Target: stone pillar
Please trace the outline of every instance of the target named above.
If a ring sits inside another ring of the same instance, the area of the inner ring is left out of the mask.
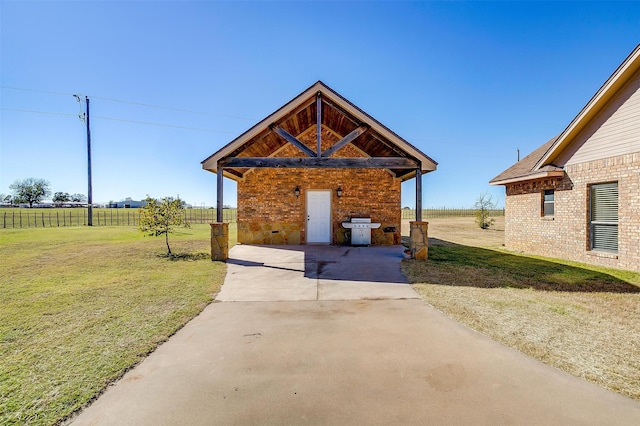
[[[214,261],[226,261],[229,256],[229,248],[228,223],[222,223],[218,222],[216,223],[211,223],[211,259]]]
[[[410,250],[412,259],[425,260],[428,258],[428,222],[416,221],[410,221]]]

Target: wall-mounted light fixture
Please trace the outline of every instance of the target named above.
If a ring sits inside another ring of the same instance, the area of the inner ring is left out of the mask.
[[[336,191],[338,197],[341,197],[343,192],[342,188],[340,187],[342,186],[338,186],[337,190]]]
[[[294,193],[296,197],[297,198],[298,198],[300,194],[300,190],[299,186],[296,186],[294,192]]]

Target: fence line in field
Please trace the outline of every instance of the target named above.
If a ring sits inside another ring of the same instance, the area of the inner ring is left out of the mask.
[[[32,228],[82,226],[87,226],[87,210],[78,208],[61,210],[37,209],[4,209],[0,214],[0,228]],[[110,209],[93,209],[93,226],[139,226],[140,214],[137,209],[108,208]],[[216,209],[184,209],[184,217],[187,222],[194,224],[216,222]],[[237,217],[236,209],[223,209],[223,218],[224,222],[235,222]]]
[[[432,218],[451,217],[475,217],[478,210],[473,208],[451,208],[444,207],[440,208],[422,209],[422,219]],[[416,215],[415,209],[402,209],[402,219],[415,219]],[[504,216],[504,209],[491,209],[489,212],[489,216]]]
[[[87,210],[82,208],[62,209],[13,209],[0,210],[0,228],[34,228],[80,226],[87,226]],[[93,226],[139,226],[140,213],[137,209],[109,208],[107,209],[93,209]],[[477,210],[472,208],[439,208],[437,209],[423,209],[422,214],[423,219],[442,217],[474,217]],[[194,224],[212,223],[216,221],[216,209],[184,209],[184,217],[187,222]],[[223,222],[237,222],[237,209],[223,209]],[[402,209],[402,219],[415,219],[415,209]],[[504,209],[490,210],[490,216],[504,216]]]

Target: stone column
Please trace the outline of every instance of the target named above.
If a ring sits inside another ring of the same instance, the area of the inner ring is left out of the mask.
[[[214,261],[226,261],[229,256],[229,248],[228,223],[222,223],[218,222],[216,223],[211,223],[211,259]]]
[[[410,250],[412,259],[425,260],[428,258],[428,222],[416,221],[410,221]]]

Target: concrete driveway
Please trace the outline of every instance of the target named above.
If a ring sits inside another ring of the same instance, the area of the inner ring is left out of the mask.
[[[374,248],[310,247],[297,248],[237,246],[232,249],[227,278],[218,298],[223,302],[210,304],[204,311],[112,387],[73,421],[78,425],[156,425],[409,424],[605,424],[640,425],[640,404],[547,366],[495,342],[459,324],[417,299],[399,272],[400,248],[381,250]],[[386,268],[374,269],[386,260]]]

